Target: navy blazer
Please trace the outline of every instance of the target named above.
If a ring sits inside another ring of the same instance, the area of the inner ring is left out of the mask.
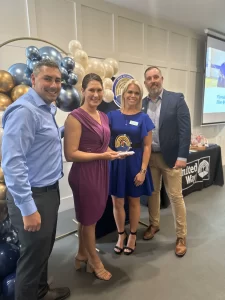
[[[177,93],[164,90],[162,95],[160,116],[159,121],[159,134],[160,148],[164,159],[167,165],[171,168],[173,168],[178,157],[187,158],[189,154],[189,150],[191,139],[191,126],[190,115],[188,107],[184,99],[184,95],[181,93]],[[143,106],[142,111],[147,113],[148,105],[149,101],[147,96],[143,100]]]

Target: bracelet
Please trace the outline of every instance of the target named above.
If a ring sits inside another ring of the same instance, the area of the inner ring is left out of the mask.
[[[139,173],[144,174],[148,171],[145,169],[141,169]]]

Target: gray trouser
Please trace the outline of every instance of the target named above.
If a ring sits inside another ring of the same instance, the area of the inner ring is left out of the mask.
[[[49,288],[47,283],[48,273],[48,260],[53,248],[56,232],[58,211],[60,200],[59,190],[57,186],[55,188],[50,190],[42,188],[34,188],[32,189],[34,201],[41,216],[41,229],[37,232],[31,232],[25,231],[21,212],[15,204],[11,194],[7,191],[7,202],[9,214],[12,224],[18,231],[18,235],[21,246],[20,253],[20,257],[17,263],[15,291],[15,300],[34,300],[41,299],[47,292]]]

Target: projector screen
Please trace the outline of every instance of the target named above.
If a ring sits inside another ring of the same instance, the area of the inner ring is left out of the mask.
[[[219,39],[215,37],[209,36],[207,38],[207,46],[205,66],[205,77],[204,94],[202,114],[202,125],[211,124],[221,123],[225,123],[225,41]]]

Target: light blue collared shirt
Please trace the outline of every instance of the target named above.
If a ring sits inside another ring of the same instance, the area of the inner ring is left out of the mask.
[[[3,116],[2,122],[4,130],[2,142],[2,167],[7,188],[12,195],[16,204],[21,212],[22,216],[26,216],[32,214],[38,210],[33,199],[32,194],[31,187],[42,187],[54,184],[63,176],[62,148],[61,141],[61,134],[54,117],[56,108],[53,104],[47,105],[37,93],[31,87],[28,92],[7,108]]]

